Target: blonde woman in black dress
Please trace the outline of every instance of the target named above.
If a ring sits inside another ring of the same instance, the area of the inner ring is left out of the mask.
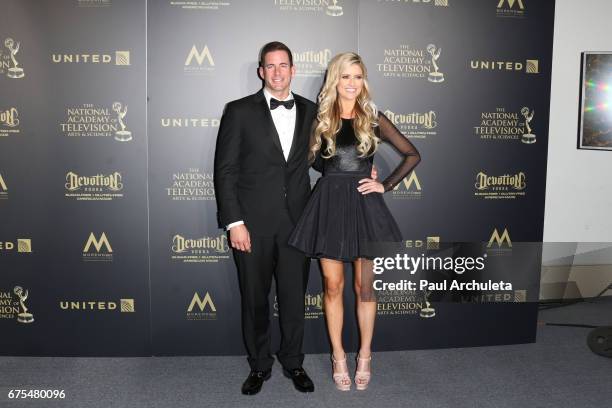
[[[316,186],[307,205],[288,243],[312,257],[320,259],[324,283],[324,307],[332,351],[333,378],[338,390],[349,390],[352,385],[342,342],[344,270],[342,262],[352,262],[354,267],[354,287],[357,303],[357,317],[360,335],[360,345],[355,376],[356,389],[363,390],[367,388],[371,374],[371,348],[377,304],[373,298],[364,299],[364,294],[371,291],[369,275],[371,268],[361,268],[375,257],[367,243],[396,242],[403,240],[400,231],[381,195],[394,188],[420,161],[420,155],[416,149],[375,106],[370,97],[366,68],[358,54],[348,52],[335,56],[330,63],[325,83],[319,97],[317,121],[310,145],[310,160],[314,168],[323,173]],[[370,178],[374,154],[382,140],[391,144],[405,157],[382,183]]]

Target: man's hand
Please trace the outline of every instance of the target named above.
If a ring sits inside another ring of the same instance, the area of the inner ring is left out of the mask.
[[[371,176],[370,178],[373,180],[377,180],[377,174],[378,176],[377,170],[375,165],[372,165]]]
[[[242,251],[251,253],[251,246],[250,235],[245,225],[241,224],[233,227],[229,230],[230,236],[230,240],[232,248]]]

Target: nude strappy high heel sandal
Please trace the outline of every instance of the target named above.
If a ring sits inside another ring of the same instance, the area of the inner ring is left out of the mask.
[[[351,380],[349,376],[349,373],[346,358],[346,353],[344,359],[340,360],[336,360],[332,353],[331,358],[332,361],[333,379],[337,389],[341,391],[349,391],[351,386]]]
[[[361,358],[358,354],[357,359],[357,364],[355,376],[355,382],[357,390],[363,390],[367,389],[371,376],[371,355],[367,358]]]

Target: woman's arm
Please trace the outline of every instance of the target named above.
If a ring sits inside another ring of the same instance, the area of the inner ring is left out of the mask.
[[[315,160],[311,164],[312,168],[321,173],[323,173],[324,165],[324,160],[321,156],[321,152],[324,148],[324,140],[321,149],[316,153]],[[311,125],[309,145],[309,150],[308,154],[310,155],[310,149],[315,143],[315,131],[318,121],[315,119]]]
[[[385,192],[392,190],[408,174],[414,169],[421,159],[420,155],[415,147],[393,124],[385,115],[379,112],[379,118],[380,138],[385,141],[391,144],[404,156],[403,160],[387,178],[382,182]]]
[[[321,173],[323,172],[324,164],[322,156],[321,158],[321,153],[319,150],[316,155],[316,157],[314,161],[311,165],[315,170]]]

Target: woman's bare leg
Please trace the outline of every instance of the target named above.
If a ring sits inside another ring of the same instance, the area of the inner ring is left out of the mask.
[[[372,286],[373,280],[372,261],[361,258],[354,261],[354,286],[357,303],[356,307],[358,323],[360,332],[360,345],[359,356],[363,358],[369,358],[371,354],[371,346],[373,335],[377,306]]]
[[[324,282],[324,309],[326,318],[326,322],[332,348],[333,355],[336,360],[340,360],[344,358],[345,354],[342,342],[343,314],[343,300],[344,278],[343,262],[335,260],[323,258],[320,259]]]

